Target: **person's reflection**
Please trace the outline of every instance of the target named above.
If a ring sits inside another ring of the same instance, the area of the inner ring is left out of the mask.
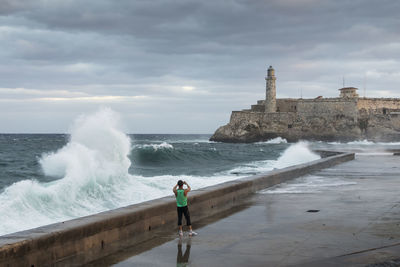
[[[186,249],[184,255],[182,255],[182,239],[180,238],[178,242],[177,262],[177,267],[183,267],[188,266],[189,257],[190,255],[191,243],[191,239],[188,240],[186,244]]]

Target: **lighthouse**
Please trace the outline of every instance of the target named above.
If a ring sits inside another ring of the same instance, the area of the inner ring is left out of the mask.
[[[266,83],[266,91],[265,108],[265,112],[267,113],[276,112],[276,82],[275,71],[272,66],[269,66],[268,70],[267,71],[267,76],[265,77]]]

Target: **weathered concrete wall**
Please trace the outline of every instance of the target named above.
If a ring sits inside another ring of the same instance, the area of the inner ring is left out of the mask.
[[[151,238],[151,233],[159,227],[168,227],[172,229],[176,228],[176,205],[173,197],[166,197],[98,214],[8,235],[0,237],[0,266],[61,266],[82,265],[120,250],[125,247],[134,245]],[[320,159],[316,161],[269,172],[265,174],[249,177],[194,191],[190,194],[189,201],[194,223],[198,220],[215,214],[232,207],[241,199],[258,190],[325,168],[354,159],[354,154],[348,153]]]

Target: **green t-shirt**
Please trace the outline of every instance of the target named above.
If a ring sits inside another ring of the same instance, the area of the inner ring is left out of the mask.
[[[183,207],[187,206],[187,196],[185,196],[184,191],[186,190],[182,189],[177,189],[177,194],[176,199],[177,207]]]

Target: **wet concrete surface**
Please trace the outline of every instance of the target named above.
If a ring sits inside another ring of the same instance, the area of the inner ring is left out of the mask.
[[[350,266],[397,266],[383,264],[400,262],[400,158],[389,154],[369,155],[357,155],[355,160],[312,174],[307,181],[315,177],[322,177],[326,180],[340,180],[343,185],[337,183],[302,193],[279,194],[266,191],[257,193],[230,211],[208,219],[192,223],[199,236],[178,238],[176,230],[158,232],[152,240],[97,261],[92,265],[137,266]],[[303,177],[293,181],[301,185]],[[311,183],[308,188],[315,186]]]

